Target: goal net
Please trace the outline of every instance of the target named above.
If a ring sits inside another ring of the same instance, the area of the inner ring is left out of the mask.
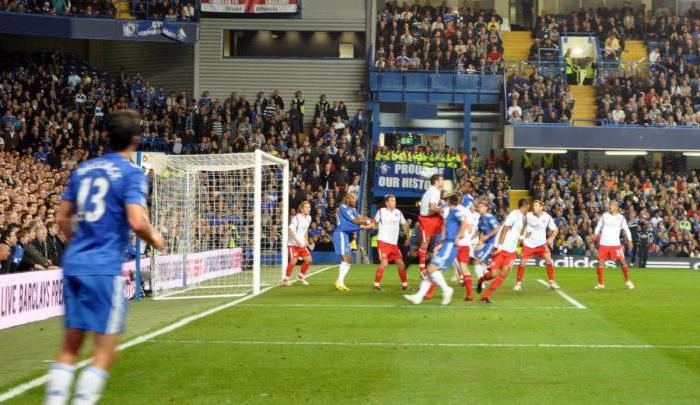
[[[178,299],[240,296],[259,293],[263,288],[279,281],[287,260],[284,248],[287,244],[288,200],[288,162],[257,150],[253,153],[179,156],[162,155],[150,163],[154,173],[151,215],[154,227],[163,233],[167,246],[151,258],[151,286],[155,299]]]

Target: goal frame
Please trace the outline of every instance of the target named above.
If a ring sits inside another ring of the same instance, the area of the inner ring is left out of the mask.
[[[279,279],[282,279],[289,260],[286,250],[288,242],[289,212],[289,161],[269,154],[258,149],[251,153],[246,153],[211,155],[202,155],[222,157],[237,155],[252,155],[252,161],[247,164],[232,165],[227,164],[198,165],[189,163],[182,166],[185,178],[183,194],[188,197],[197,187],[197,178],[191,174],[201,171],[232,171],[253,168],[254,195],[253,202],[254,213],[252,235],[253,239],[252,262],[252,282],[233,286],[220,286],[221,288],[228,287],[250,287],[249,292],[239,293],[182,295],[197,289],[205,291],[218,287],[201,286],[194,284],[187,286],[187,261],[190,248],[184,248],[182,254],[182,272],[184,288],[157,294],[156,267],[157,252],[153,253],[150,258],[152,276],[153,300],[213,298],[242,297],[249,294],[258,295],[272,286],[263,287],[261,274],[262,268],[263,206],[263,169],[266,161],[279,166],[282,172],[281,187],[282,202],[281,221],[281,245],[279,249],[280,258]],[[194,209],[184,209],[184,230],[185,241],[191,241],[191,231],[194,220]],[[154,192],[154,203],[150,210],[154,224],[159,222],[159,211],[155,203],[158,197]],[[158,190],[159,175],[155,175],[153,182],[153,191]],[[176,162],[181,156],[167,155],[168,162]],[[190,180],[194,179],[195,184]]]

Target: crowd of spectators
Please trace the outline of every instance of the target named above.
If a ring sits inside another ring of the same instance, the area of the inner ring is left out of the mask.
[[[613,71],[609,74],[603,71],[599,72],[595,82],[597,92],[596,97],[599,110],[598,118],[609,124],[618,125],[663,126],[700,126],[700,90],[698,86],[697,69],[692,75],[688,72],[682,74],[669,70],[657,69],[647,71],[642,75],[629,75]]]
[[[291,176],[290,207],[295,207],[303,200],[311,201],[314,212],[314,228],[320,249],[329,248],[329,238],[333,231],[335,210],[345,193],[358,190],[366,152],[368,117],[362,109],[350,116],[342,100],[330,101],[322,95],[315,104],[306,101],[301,90],[290,100],[283,100],[276,90],[267,95],[260,91],[253,103],[235,92],[225,99],[214,98],[207,91],[195,99],[183,92],[176,94],[157,89],[138,74],[128,75],[124,72],[110,75],[90,66],[82,59],[71,55],[4,53],[0,59],[0,223],[1,244],[12,246],[13,265],[4,262],[2,272],[46,268],[58,265],[61,258],[44,251],[44,260],[39,260],[25,244],[42,237],[44,227],[52,235],[54,213],[71,169],[86,159],[102,155],[108,149],[104,123],[115,110],[131,108],[141,112],[143,123],[142,146],[176,154],[210,154],[254,151],[258,149],[289,160]]]
[[[37,13],[61,16],[98,17],[117,18],[117,10],[113,1],[109,0],[41,0],[32,1],[6,0],[0,0],[0,10],[27,13]],[[196,0],[129,0],[130,9],[133,16],[137,19],[161,20],[170,21],[193,21],[197,19],[198,15]]]
[[[535,68],[528,76],[515,69],[507,79],[506,85],[507,91],[506,97],[507,101],[507,121],[511,124],[550,123],[570,123],[575,102],[569,85],[564,76],[549,74],[545,77]]]
[[[462,73],[496,73],[503,67],[503,49],[500,28],[503,21],[500,16],[491,11],[472,9],[466,1],[463,7],[454,10],[443,2],[438,6],[401,3],[395,0],[386,2],[379,15],[376,27],[376,39],[374,61],[375,68],[379,70],[404,71],[412,70],[441,71],[456,71]]]
[[[700,249],[698,237],[700,233],[700,211],[697,206],[700,199],[700,181],[696,171],[682,171],[674,172],[657,167],[649,169],[645,159],[639,157],[632,170],[600,169],[587,168],[580,170],[542,168],[533,172],[531,191],[533,197],[544,201],[558,226],[559,232],[552,253],[559,254],[583,255],[595,258],[598,253],[593,232],[600,217],[608,208],[611,201],[617,201],[628,221],[633,236],[634,250],[626,253],[630,257],[641,260],[641,256],[685,257],[700,258]],[[639,237],[643,231],[650,231],[654,237],[648,243]]]

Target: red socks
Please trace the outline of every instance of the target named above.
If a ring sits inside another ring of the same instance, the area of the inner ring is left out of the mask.
[[[295,264],[295,262],[290,261],[288,264],[286,271],[286,276],[288,279],[291,275],[293,271]]]
[[[604,270],[602,266],[598,266],[597,268],[598,284],[603,285],[604,285]]]
[[[623,265],[625,266],[622,266],[622,271],[624,275],[625,280],[626,282],[630,281],[629,272],[629,268],[627,265]]]
[[[405,268],[398,268],[398,272],[400,279],[402,283],[406,283],[407,281],[407,273]]]
[[[301,266],[301,267],[300,275],[304,276],[307,270],[308,270],[309,266],[305,261]]]
[[[552,265],[551,263],[546,265],[546,270],[549,282],[554,281],[554,272],[553,263]],[[520,278],[517,280],[520,281]]]
[[[428,252],[427,253],[427,249],[423,249],[421,247],[418,251],[418,256],[419,268],[421,272],[424,272],[425,270]]]
[[[472,288],[473,290],[471,274],[468,273],[464,274],[462,278],[464,282],[464,284],[466,288],[466,297],[469,298],[473,297],[473,293]]]
[[[376,275],[374,281],[376,283],[381,283],[382,277],[383,277],[384,269],[383,267],[378,267],[376,271]]]
[[[491,270],[490,270],[482,276],[478,281],[479,284],[481,284],[486,281],[494,279],[496,273]]]
[[[515,280],[519,283],[522,282],[523,276],[524,276],[525,266],[521,264],[518,268],[517,271],[517,280]],[[521,259],[521,261],[522,261],[524,262],[525,261]]]
[[[482,298],[488,298],[505,280],[507,273],[503,273],[489,284],[488,288],[486,290],[482,295]]]

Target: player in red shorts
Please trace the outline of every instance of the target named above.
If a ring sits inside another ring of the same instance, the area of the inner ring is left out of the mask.
[[[298,208],[299,212],[291,219],[288,231],[288,241],[289,261],[282,284],[286,286],[291,285],[290,280],[291,275],[296,264],[299,259],[303,260],[298,278],[301,283],[305,285],[309,285],[305,278],[305,274],[312,262],[309,246],[308,231],[312,219],[310,215],[311,207],[309,201],[303,201]]]
[[[505,280],[509,273],[517,256],[517,249],[524,226],[524,217],[529,209],[529,201],[526,199],[521,199],[518,203],[518,208],[511,211],[506,218],[500,231],[498,238],[498,246],[493,256],[488,272],[478,280],[477,292],[481,292],[483,283],[488,280],[493,280],[481,296],[482,303],[491,303],[490,296]]]
[[[440,206],[441,196],[441,190],[443,186],[444,179],[441,175],[435,174],[430,179],[431,185],[422,196],[420,206],[420,213],[418,220],[421,230],[421,244],[418,253],[419,270],[423,278],[427,277],[426,269],[426,265],[429,247],[432,240],[441,233],[443,224],[442,210]],[[432,286],[425,297],[426,299],[431,297],[435,289],[435,285]]]
[[[404,233],[408,235],[410,232],[407,222],[401,211],[396,208],[396,198],[391,195],[385,196],[385,207],[377,211],[374,220],[378,227],[377,244],[381,262],[379,267],[377,268],[374,283],[374,291],[381,291],[381,282],[385,268],[392,262],[396,263],[403,290],[408,288],[406,268],[401,251],[398,244],[400,230],[403,226]],[[407,238],[406,244],[410,243]]]
[[[597,224],[595,230],[595,236],[600,239],[599,245],[597,273],[598,277],[598,283],[594,289],[604,289],[604,264],[605,260],[613,260],[620,263],[625,280],[625,284],[628,289],[633,289],[634,285],[630,279],[629,270],[624,257],[624,251],[620,242],[620,233],[624,230],[628,247],[632,248],[632,237],[626,220],[623,215],[619,212],[619,204],[614,200],[609,203],[609,211],[603,214]]]
[[[538,199],[533,202],[533,212],[528,212],[525,216],[525,237],[522,243],[522,252],[520,264],[517,271],[517,280],[513,290],[518,291],[522,290],[522,281],[527,261],[532,257],[542,257],[545,261],[546,271],[551,289],[559,289],[558,285],[554,280],[554,271],[550,248],[558,232],[558,229],[551,216],[546,212],[544,212],[544,203]],[[547,238],[547,230],[551,232]]]

